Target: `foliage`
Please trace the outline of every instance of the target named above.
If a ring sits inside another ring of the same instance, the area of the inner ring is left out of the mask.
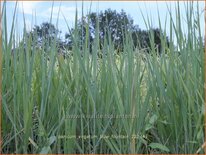
[[[31,32],[26,32],[26,35],[24,39],[27,39],[31,38],[32,42],[32,45],[36,47],[41,48],[42,50],[47,52],[51,50],[52,44],[55,44],[58,51],[65,48],[65,42],[61,40],[59,36],[61,32],[61,31],[57,29],[54,25],[48,22],[43,22],[40,26],[36,25],[34,27]],[[26,41],[24,40],[24,44]]]
[[[91,43],[92,43],[96,36],[97,37],[99,38],[99,48],[103,48],[102,47],[106,38],[107,42],[108,41],[110,37],[114,45],[115,49],[120,48],[122,48],[123,43],[124,33],[130,31],[133,27],[133,21],[131,17],[126,14],[127,13],[122,10],[119,14],[118,12],[114,10],[109,9],[104,11],[102,11],[98,14],[93,12],[84,17],[80,20],[78,22],[78,26],[77,26],[81,43],[82,46],[88,38]],[[88,26],[89,35],[87,36],[86,37],[86,32]],[[70,39],[72,38],[68,38],[72,35],[67,35],[66,39]],[[72,33],[74,33],[74,29],[72,29]],[[97,30],[99,31],[97,33],[96,29]]]
[[[16,40],[14,29],[15,13],[10,38],[7,33],[6,2],[4,2],[2,9],[2,123],[2,153],[6,154],[11,153],[15,154],[28,153],[36,154],[41,153],[46,154],[50,153],[69,154],[79,153],[84,154],[136,154],[171,153],[180,154],[205,153],[201,146],[205,146],[204,131],[204,96],[205,92],[204,83],[205,70],[204,65],[205,60],[203,44],[198,40],[202,40],[200,20],[198,15],[198,9],[194,10],[193,3],[188,2],[187,19],[188,29],[187,35],[182,35],[180,12],[178,3],[176,10],[177,23],[173,23],[174,20],[170,19],[170,32],[178,39],[177,44],[180,49],[181,56],[177,54],[171,45],[167,53],[163,50],[160,56],[133,50],[132,33],[125,33],[123,53],[115,54],[114,43],[111,39],[104,38],[105,42],[101,49],[108,54],[103,54],[101,60],[97,56],[98,46],[93,46],[94,52],[81,54],[81,50],[88,50],[86,46],[78,47],[78,34],[76,32],[73,37],[73,56],[63,59],[62,55],[57,55],[56,43],[51,44],[51,50],[48,55],[49,59],[44,59],[44,53],[40,50],[32,47],[33,40],[25,36],[25,44],[19,44],[19,51],[32,51],[32,55],[28,52],[11,53],[11,49]],[[155,42],[150,36],[151,53],[155,53]],[[167,42],[161,34],[161,44],[164,48]],[[98,42],[98,38],[94,38],[94,42]],[[154,35],[149,32],[149,36]]]
[[[70,38],[74,35],[75,31],[77,31],[79,39],[78,38],[79,42],[78,44],[80,48],[84,47],[87,40],[88,42],[86,46],[89,46],[91,52],[92,50],[92,44],[97,36],[99,41],[98,46],[101,50],[103,46],[103,45],[109,43],[110,38],[116,50],[118,50],[123,51],[124,45],[124,41],[127,33],[131,33],[132,35],[133,44],[134,48],[138,47],[139,48],[146,48],[148,53],[151,51],[151,38],[150,34],[154,33],[153,34],[155,44],[160,54],[162,50],[161,43],[161,39],[160,41],[161,36],[165,37],[167,42],[167,46],[169,46],[169,43],[168,38],[160,29],[156,28],[152,28],[148,31],[144,30],[142,30],[137,26],[139,25],[134,25],[133,19],[123,10],[119,13],[115,10],[108,9],[103,12],[102,10],[100,13],[94,13],[96,12],[91,13],[79,20],[78,19],[78,24],[77,29],[73,28],[71,31],[71,33],[67,33],[65,37],[67,40],[70,47],[72,46],[72,38]],[[106,43],[104,42],[107,41]]]
[[[132,39],[135,47],[138,47],[140,49],[145,49],[146,52],[150,53],[152,50],[151,40],[153,39],[155,41],[153,41],[154,43],[156,52],[160,54],[162,53],[162,50],[166,51],[164,50],[162,46],[162,43],[165,43],[164,48],[166,47],[169,48],[169,40],[167,36],[163,34],[163,33],[160,29],[156,28],[157,29],[152,28],[148,31],[144,30],[133,31],[132,34]],[[161,40],[161,38],[165,39],[165,41]]]

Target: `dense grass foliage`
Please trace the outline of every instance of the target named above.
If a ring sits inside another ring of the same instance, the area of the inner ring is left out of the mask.
[[[171,46],[166,46],[166,39],[161,35],[161,43],[163,50],[162,55],[157,55],[152,32],[150,35],[151,47],[150,55],[138,48],[134,51],[131,34],[126,34],[124,40],[124,49],[122,53],[116,54],[111,38],[106,41],[102,49],[102,57],[98,58],[98,37],[95,41],[92,54],[89,53],[89,47],[87,41],[82,51],[75,43],[72,50],[72,55],[65,59],[57,51],[54,40],[50,53],[49,51],[46,56],[42,49],[33,48],[31,38],[25,40],[26,45],[22,44],[12,52],[18,37],[14,31],[14,24],[9,37],[7,33],[6,3],[4,3],[2,12],[3,30],[2,42],[3,54],[2,71],[3,75],[2,84],[2,145],[3,153],[193,153],[198,152],[203,153],[201,147],[204,142],[204,53],[201,34],[198,8],[193,7],[193,3],[188,3],[186,7],[188,30],[187,34],[183,33],[181,25],[180,11],[178,5],[176,10],[177,21],[170,16],[170,36]],[[178,53],[173,43],[174,38],[177,38]],[[73,37],[74,41],[78,41],[79,36],[77,31]],[[150,27],[148,18],[144,22]],[[15,20],[15,12],[14,14],[13,25]]]

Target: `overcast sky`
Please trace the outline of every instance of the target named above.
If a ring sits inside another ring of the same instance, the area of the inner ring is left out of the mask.
[[[91,2],[87,1],[83,2],[84,14],[88,14],[91,5],[91,11],[96,12],[110,8],[119,12],[122,9],[134,19],[135,24],[139,25],[140,29],[146,29],[146,28],[141,12],[142,11],[145,17],[149,16],[152,20],[153,27],[159,27],[158,18],[158,14],[157,7],[160,13],[161,23],[164,27],[165,20],[168,15],[167,20],[169,20],[168,7],[172,8],[171,9],[173,14],[175,13],[175,7],[178,3],[175,1],[143,1],[129,1],[125,2],[113,1],[95,1]],[[31,30],[34,25],[39,25],[43,22],[49,21],[51,15],[52,5],[52,1],[22,1],[24,2],[19,1],[18,4],[17,18],[18,24],[14,27],[22,34],[23,26],[23,12],[25,16],[26,26],[27,30]],[[78,12],[78,16],[80,19],[82,12],[82,1],[69,1],[65,2],[65,1],[60,2],[55,0],[53,10],[52,23],[56,25],[59,9],[61,10],[59,16],[58,28],[62,31],[62,39],[67,30],[66,23],[63,16],[65,16],[68,24],[71,28],[74,24],[75,18],[75,11],[77,7]],[[12,18],[15,6],[15,2],[7,2],[7,15],[8,29],[11,29]],[[204,11],[204,7],[205,5],[203,0],[202,2],[198,2],[201,14],[202,35],[205,30]],[[185,21],[185,2],[180,2],[180,9],[182,12],[182,21]],[[169,22],[167,22],[167,31],[169,34]],[[183,27],[187,26],[183,22]],[[36,19],[34,18],[36,13]]]

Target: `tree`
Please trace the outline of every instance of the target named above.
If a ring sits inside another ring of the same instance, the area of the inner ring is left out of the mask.
[[[82,50],[84,45],[84,47],[87,46],[90,50],[90,52],[92,47],[92,43],[94,39],[95,38],[91,35],[93,34],[92,31],[95,31],[90,27],[87,28],[87,24],[82,22],[83,21],[78,21],[77,26],[76,28],[72,28],[71,31],[71,33],[66,33],[65,35],[65,39],[66,47],[71,50],[74,45],[74,43],[76,43],[79,49],[80,48]],[[77,33],[76,37],[79,37],[75,39],[77,40],[74,40],[75,33]],[[87,37],[87,31],[89,31]],[[88,42],[87,45],[86,44],[85,46],[86,42]]]
[[[110,36],[113,43],[114,43],[115,49],[120,48],[120,49],[123,48],[123,43],[125,35],[125,32],[128,32],[132,30],[134,26],[133,25],[133,19],[128,15],[122,9],[120,13],[119,13],[114,10],[109,9],[102,12],[98,15],[98,20],[96,15],[95,17],[95,14],[92,14],[91,17],[93,25],[94,28],[98,28],[96,20],[97,21],[99,22],[99,34],[100,40],[102,40],[103,41],[105,37],[106,37],[108,41]]]
[[[123,51],[126,34],[131,34],[131,38],[133,42],[133,46],[134,48],[138,47],[149,53],[151,50],[154,42],[154,48],[159,54],[163,51],[162,46],[165,42],[165,47],[169,46],[169,42],[168,38],[161,30],[156,28],[152,28],[149,30],[141,30],[138,25],[135,25],[132,18],[123,10],[119,13],[115,10],[107,9],[108,10],[102,11],[98,14],[94,12],[89,14],[81,18],[83,19],[78,20],[76,28],[71,29],[71,33],[66,35],[67,45],[71,48],[74,42],[75,42],[77,46],[81,49],[86,46],[92,51],[92,45],[96,37],[100,38],[99,39],[99,43],[98,47],[101,49],[104,44],[108,44],[109,38],[110,38],[114,45],[114,48]],[[75,33],[78,38],[76,41],[72,39]],[[152,45],[151,43],[152,39],[153,41]],[[97,45],[96,41],[94,45]]]
[[[64,42],[57,36],[61,33],[53,24],[46,22],[45,22],[40,25],[41,26],[35,25],[31,32],[29,32],[27,33],[27,37],[32,37],[33,45],[41,48],[45,51],[46,51],[50,50],[54,43],[55,43],[58,50],[64,47]]]
[[[140,30],[136,31],[136,30],[132,32],[132,39],[135,47],[137,47],[141,49],[145,49],[145,51],[149,53],[152,49],[152,44],[154,44],[154,47],[157,53],[157,50],[159,54],[161,54],[163,49],[162,45],[165,43],[165,47],[169,47],[169,40],[168,38],[160,29],[156,28],[152,28],[148,31],[144,30]],[[162,37],[162,42],[161,40]]]
[[[115,49],[119,48],[122,49],[123,47],[123,40],[125,32],[128,32],[134,29],[133,23],[133,19],[122,10],[121,10],[120,14],[114,10],[108,9],[103,12],[102,11],[98,14],[93,12],[84,17],[80,20],[78,21],[77,28],[79,39],[78,46],[82,47],[86,41],[90,42],[90,48],[91,50],[91,45],[97,35],[99,37],[100,45],[99,43],[100,49],[104,43],[106,37],[108,42],[110,36],[113,43],[114,43]],[[66,38],[71,46],[72,42],[71,36],[75,34],[75,29],[70,30],[72,33],[66,37]],[[87,36],[86,33],[88,30],[89,34]],[[98,28],[98,34],[96,35],[97,30]],[[134,27],[138,29],[138,26]]]

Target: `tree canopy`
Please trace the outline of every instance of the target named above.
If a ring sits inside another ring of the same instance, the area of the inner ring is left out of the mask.
[[[55,43],[57,48],[63,48],[63,46],[65,46],[63,41],[60,39],[59,35],[61,32],[61,31],[57,29],[54,25],[48,22],[43,22],[40,26],[36,25],[34,27],[31,32],[27,32],[27,37],[31,37],[33,42],[33,44],[37,45],[37,46],[42,48],[46,51],[52,47],[53,43]]]
[[[102,11],[98,14],[94,12],[87,15],[78,21],[78,25],[77,27],[80,40],[80,43],[83,44],[85,43],[86,39],[90,41],[92,43],[95,37],[99,37],[100,43],[100,49],[103,44],[103,42],[106,38],[107,42],[111,36],[111,39],[114,44],[115,48],[121,47],[123,42],[124,34],[126,32],[128,32],[134,29],[133,19],[122,10],[119,14],[116,10],[107,9],[109,10]],[[67,34],[66,39],[71,40],[71,35],[74,34],[75,29],[71,29],[72,34],[70,35]],[[86,35],[86,34],[88,30],[88,35]]]
[[[87,47],[92,53],[92,48],[94,44],[97,44],[97,42],[94,43],[95,40],[98,40],[98,49],[102,49],[103,45],[108,44],[110,39],[115,47],[113,48],[123,51],[125,38],[126,38],[126,34],[130,34],[132,39],[134,48],[147,49],[144,51],[149,52],[152,47],[151,40],[153,37],[153,42],[157,51],[160,53],[162,49],[161,38],[165,38],[165,46],[169,46],[168,37],[160,29],[154,28],[147,30],[141,30],[138,25],[135,25],[133,20],[129,14],[128,16],[123,9],[120,13],[115,10],[108,9],[99,13],[93,12],[83,17],[77,21],[76,27],[71,29],[70,33],[65,33],[65,40],[61,40],[59,36],[60,32],[53,24],[46,22],[42,23],[40,26],[36,25],[30,32],[27,32],[27,36],[31,36],[34,44],[44,49],[44,51],[48,51],[55,40],[55,44],[58,50],[64,49],[68,49],[72,50],[73,45],[74,47],[74,42],[77,43],[79,49],[86,49],[82,47]],[[76,34],[77,39],[75,40],[73,39]]]
[[[73,42],[71,37],[75,34],[75,30],[76,30],[79,38],[78,41],[78,45],[81,49],[83,45],[84,46],[89,46],[91,52],[92,48],[92,44],[96,36],[97,37],[99,38],[99,46],[100,50],[101,48],[104,43],[104,40],[108,42],[110,37],[114,45],[115,50],[116,49],[123,49],[125,34],[131,33],[129,34],[131,34],[134,47],[139,47],[147,49],[147,53],[151,47],[151,34],[153,34],[154,42],[154,43],[160,53],[162,49],[161,44],[161,35],[166,41],[166,45],[170,46],[169,45],[168,37],[159,29],[152,28],[151,30],[141,30],[138,25],[135,25],[133,20],[130,15],[127,15],[125,11],[121,9],[121,12],[117,12],[116,10],[106,9],[108,10],[102,11],[99,13],[93,12],[81,18],[77,23],[77,27],[72,29],[71,28],[71,33],[66,34],[67,45],[71,47]]]

